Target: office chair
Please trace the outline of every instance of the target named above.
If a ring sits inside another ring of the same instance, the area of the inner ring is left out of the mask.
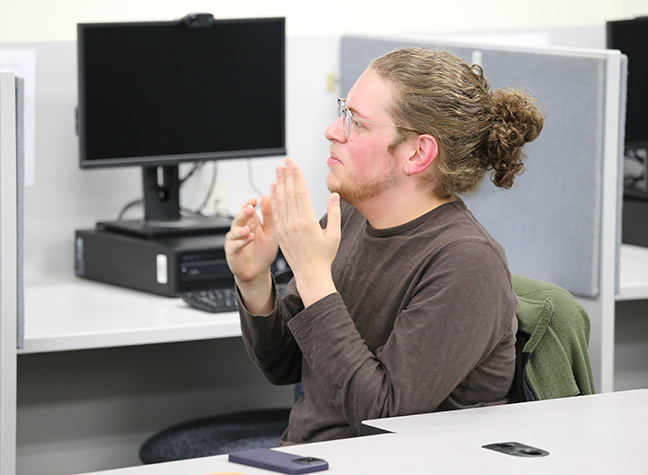
[[[209,417],[178,424],[163,430],[149,438],[141,447],[139,451],[140,460],[145,464],[149,464],[224,454],[255,448],[270,448],[279,446],[280,437],[288,426],[290,408],[272,408],[239,412]],[[295,402],[303,393],[303,387],[299,382],[294,388]]]
[[[595,390],[588,350],[590,331],[590,320],[587,313],[573,296],[566,290],[556,285],[522,276],[514,275],[512,280],[514,291],[518,299],[518,307],[516,313],[518,324],[516,347],[516,371],[513,385],[509,398],[511,402],[530,401],[574,396],[584,394],[594,394]]]

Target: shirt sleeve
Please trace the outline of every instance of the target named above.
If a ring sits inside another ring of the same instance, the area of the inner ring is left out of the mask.
[[[273,289],[275,297],[275,304],[271,313],[265,316],[253,315],[248,312],[238,293],[238,305],[243,339],[247,352],[264,375],[272,384],[279,385],[293,384],[301,381],[302,354],[300,349],[287,326],[288,321],[305,308],[296,287],[294,279],[289,282],[286,288],[285,296],[281,298],[276,289],[276,283],[273,275]],[[327,216],[320,218],[321,227],[326,228]],[[348,204],[343,204],[348,210]]]
[[[264,316],[258,316],[250,314],[245,307],[239,294],[238,303],[243,340],[247,351],[257,366],[271,383],[277,385],[292,384],[301,381],[301,369],[302,353],[297,343],[285,323],[295,314],[304,308],[293,280],[287,285],[286,295],[282,300],[276,291],[276,286],[273,281],[275,296],[275,304],[271,313]]]

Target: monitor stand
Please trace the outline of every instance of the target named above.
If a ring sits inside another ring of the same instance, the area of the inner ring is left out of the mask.
[[[223,217],[204,217],[200,216],[188,217],[180,216],[180,190],[179,167],[175,166],[151,167],[143,167],[142,171],[145,220],[123,220],[97,223],[97,227],[110,231],[123,233],[145,238],[158,238],[180,236],[223,233],[228,232],[231,222],[231,218]]]

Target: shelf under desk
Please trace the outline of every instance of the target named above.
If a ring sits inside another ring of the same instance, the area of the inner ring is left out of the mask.
[[[18,353],[32,353],[99,348],[232,337],[241,335],[238,314],[234,312],[222,313],[208,313],[191,308],[180,299],[164,297],[101,283],[71,277],[59,281],[34,285],[27,285],[25,289],[25,348]]]

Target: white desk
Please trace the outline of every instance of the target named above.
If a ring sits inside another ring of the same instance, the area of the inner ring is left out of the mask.
[[[304,456],[313,456],[326,459],[331,466],[325,474],[371,475],[394,474],[478,474],[483,475],[530,474],[645,474],[648,468],[648,453],[645,449],[645,429],[648,423],[648,389],[555,400],[367,421],[366,425],[395,433],[287,447],[276,449]],[[203,475],[227,472],[254,475],[267,474],[271,472],[228,462],[226,455],[101,472],[105,475]],[[548,450],[549,456],[529,458],[510,456],[482,448],[486,443],[517,441]]]
[[[25,353],[30,353],[112,347],[233,337],[241,335],[238,313],[208,313],[191,308],[180,299],[170,298],[77,278],[71,277],[48,284],[30,285],[25,288]]]
[[[571,474],[579,473],[609,475],[614,473],[625,474],[648,474],[648,452],[646,448],[648,421],[648,389],[637,390],[483,408],[366,421],[365,425],[399,434],[428,440],[430,445],[443,444],[472,454],[481,453],[483,445],[499,442],[519,442],[549,451],[548,457],[524,458],[500,455],[521,468],[541,470],[553,474]]]

